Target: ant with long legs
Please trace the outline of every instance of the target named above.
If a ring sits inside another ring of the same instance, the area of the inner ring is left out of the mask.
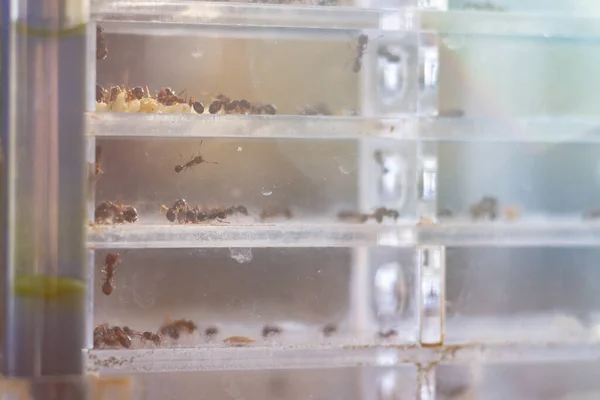
[[[121,261],[121,256],[117,253],[108,253],[105,259],[105,263],[104,267],[101,271],[105,276],[105,281],[102,287],[102,292],[107,296],[111,294],[115,287],[114,283],[114,279],[116,272],[117,267]]]
[[[176,173],[179,173],[188,169],[196,165],[198,165],[204,163],[214,164],[218,164],[218,162],[206,161],[202,156],[200,153],[200,148],[203,142],[201,140],[200,145],[198,151],[198,155],[194,156],[191,157],[190,160],[183,164],[177,165],[174,167]]]

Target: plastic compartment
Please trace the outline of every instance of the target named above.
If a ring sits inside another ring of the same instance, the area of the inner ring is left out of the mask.
[[[95,215],[96,223],[91,229],[95,242],[115,242],[125,246],[129,236],[136,236],[130,241],[169,242],[171,247],[179,246],[178,242],[196,241],[191,236],[211,232],[230,233],[240,229],[251,234],[251,228],[287,231],[300,233],[310,231],[317,235],[327,235],[315,225],[324,225],[342,234],[354,231],[362,235],[387,229],[392,230],[396,224],[414,224],[416,220],[416,171],[414,167],[417,150],[415,142],[373,141],[368,162],[359,170],[359,159],[364,156],[355,140],[309,141],[301,140],[243,139],[103,139],[96,139],[96,146],[101,148],[100,167],[103,173],[96,176],[96,207],[107,201],[123,203],[137,208],[138,220],[133,223],[115,223],[114,219],[102,219],[102,212]],[[378,203],[376,197],[368,201],[359,199],[359,186],[363,176],[369,191],[386,194]],[[190,210],[199,205],[198,213],[187,215],[174,206],[177,199],[185,199]],[[217,208],[239,207],[226,215],[210,214]],[[185,167],[199,153],[206,162]],[[378,207],[386,207],[391,213],[376,214]],[[273,238],[274,245],[283,239]],[[236,245],[232,241],[225,246]],[[379,177],[371,180],[366,176]]]
[[[179,319],[192,320],[196,325],[189,333],[185,327],[172,334],[167,330],[162,331],[162,339],[155,343],[141,339],[140,335],[130,335],[132,342],[127,348],[152,350],[179,347],[231,347],[236,345],[266,347],[365,344],[385,343],[390,344],[415,343],[418,335],[415,251],[410,249],[372,248],[364,256],[355,250],[339,248],[230,248],[226,249],[155,249],[120,251],[121,262],[113,279],[113,292],[106,296],[102,288],[107,276],[101,272],[107,251],[97,251],[94,279],[94,325],[127,326],[135,331],[157,333],[163,325]],[[126,349],[122,346],[101,339],[95,344],[98,349]],[[253,341],[246,343],[226,340],[240,335]]]
[[[108,57],[98,62],[96,81],[106,89],[116,85],[148,87],[152,96],[156,96],[163,87],[170,87],[184,99],[192,96],[203,104],[204,114],[229,114],[359,116],[375,116],[398,115],[417,112],[419,100],[419,35],[414,32],[373,29],[317,29],[250,27],[225,28],[218,25],[158,25],[128,22],[107,22],[102,24],[110,48]],[[96,111],[110,111],[178,113],[189,113],[189,107],[161,107],[144,98],[140,108],[135,100],[122,106],[117,98],[111,105],[97,104]],[[215,101],[220,94],[240,103],[228,103],[220,107]],[[195,113],[203,110],[197,107]]]
[[[487,343],[502,342],[537,343],[542,342],[593,343],[598,341],[598,306],[592,282],[596,281],[595,262],[598,252],[594,249],[572,248],[496,248],[462,249],[448,248],[446,264],[446,343]]]
[[[440,113],[461,111],[467,117],[543,117],[594,116],[598,105],[596,95],[598,86],[589,78],[600,61],[596,50],[599,44],[597,31],[592,37],[566,33],[558,37],[497,35],[493,31],[488,36],[457,32],[440,35],[439,47],[440,62],[446,66],[443,73],[454,78],[449,80],[440,78],[439,96],[446,100],[439,104]],[[447,92],[454,94],[448,97]]]
[[[316,368],[252,371],[219,371],[133,374],[131,377],[144,393],[150,393],[160,399],[180,399],[197,398],[200,390],[202,398],[224,400],[233,398],[256,399],[275,398],[298,399],[323,398],[372,399],[414,398],[418,390],[416,382],[417,373],[415,368],[406,366],[398,368],[371,368],[365,367],[320,369]]]
[[[584,362],[538,363],[518,364],[514,363],[504,364],[484,364],[453,366],[441,366],[435,369],[436,399],[447,400],[459,400],[474,399],[491,400],[511,398],[538,400],[589,400],[598,398],[600,391],[600,386],[597,379],[600,364],[596,361]]]

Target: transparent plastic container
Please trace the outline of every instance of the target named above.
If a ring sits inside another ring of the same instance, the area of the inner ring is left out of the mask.
[[[319,3],[175,1],[92,1],[88,37],[86,118],[87,234],[88,292],[79,316],[86,321],[85,369],[103,378],[131,382],[127,398],[296,399],[595,399],[600,389],[594,376],[600,355],[596,262],[600,242],[599,137],[596,48],[600,42],[600,15],[591,3],[529,3],[429,1]]]

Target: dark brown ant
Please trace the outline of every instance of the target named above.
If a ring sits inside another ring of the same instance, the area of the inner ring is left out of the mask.
[[[437,216],[440,217],[444,218],[448,218],[453,216],[453,212],[449,209],[447,208],[443,208],[438,211]]]
[[[399,213],[397,210],[389,209],[388,209],[384,207],[380,207],[375,210],[371,216],[379,223],[381,223],[382,222],[384,217],[388,217],[394,219],[395,222],[399,217]]]
[[[484,196],[480,201],[470,206],[469,211],[473,219],[483,219],[496,220],[498,213],[498,200],[494,197],[488,196]]]
[[[102,147],[98,145],[96,145],[95,152],[95,175],[98,176],[103,174],[105,172],[101,169],[101,165]]]
[[[122,218],[124,222],[133,223],[137,221],[138,219],[138,215],[137,211],[133,206],[129,206],[121,205],[119,208]]]
[[[105,259],[105,263],[104,267],[101,271],[105,276],[105,281],[102,286],[102,292],[107,296],[111,294],[115,287],[114,283],[114,279],[117,267],[120,263],[121,259],[118,253],[108,253]]]
[[[203,104],[199,101],[198,101],[193,97],[191,97],[189,101],[189,104],[194,110],[197,114],[203,114],[205,110],[205,108]]]
[[[270,218],[279,216],[283,216],[287,218],[288,219],[292,219],[293,217],[292,211],[288,208],[287,207],[283,208],[277,207],[268,207],[270,208],[265,208],[261,211],[260,216],[261,220],[264,220]]]
[[[216,219],[220,221],[221,223],[221,221],[226,219],[228,214],[227,209],[220,207],[219,207],[208,210],[207,215],[208,215],[208,219]]]
[[[116,85],[117,86],[112,86],[109,90],[108,97],[108,101],[106,102],[114,102],[119,94],[122,92],[122,88],[120,86]]]
[[[600,218],[600,209],[592,209],[587,211],[583,214],[583,218],[586,220],[595,220]]]
[[[219,329],[218,328],[214,326],[211,326],[205,329],[205,334],[206,338],[210,340],[211,339],[219,333]]]
[[[97,326],[94,330],[94,348],[99,348],[104,346],[108,346],[113,347],[117,346],[120,344],[118,339],[111,328],[106,323]]]
[[[367,221],[369,217],[369,215],[354,211],[340,211],[338,214],[338,219],[346,221],[354,221],[358,222],[363,223]]]
[[[169,106],[177,104],[182,104],[187,103],[186,99],[180,96],[187,90],[184,90],[177,95],[174,92],[171,88],[167,87],[162,87],[156,95],[156,100],[160,103],[166,106]]]
[[[238,105],[241,114],[247,114],[251,112],[252,106],[250,102],[244,99],[240,99]]]
[[[96,102],[104,103],[106,102],[106,98],[107,92],[101,85],[97,84],[96,87]]]
[[[227,102],[224,105],[224,109],[227,114],[230,114],[234,112],[239,106],[239,102],[238,100],[235,100]]]
[[[379,338],[384,339],[389,339],[389,338],[397,336],[397,331],[393,329],[389,329],[391,330],[383,331],[379,332],[378,334]]]
[[[103,28],[99,25],[97,25],[96,34],[96,56],[97,60],[101,60],[106,59],[108,54],[107,43],[106,37],[105,37]]]
[[[113,333],[116,338],[121,346],[125,348],[130,348],[132,344],[132,342],[131,337],[127,334],[125,332],[121,327],[116,326],[112,328]]]
[[[262,330],[262,334],[263,338],[267,338],[273,336],[281,334],[283,331],[280,327],[272,325],[265,325]]]
[[[166,209],[166,217],[170,222],[174,222],[177,219],[180,223],[185,221],[185,213],[189,208],[185,199],[177,199],[174,203],[172,207],[170,208],[164,205],[161,206],[161,212]]]
[[[196,209],[188,209],[185,213],[185,223],[194,223],[198,222],[198,218],[197,211]]]
[[[127,100],[134,100],[132,99],[141,100],[145,95],[144,87],[143,89],[141,86],[137,86],[127,91]]]
[[[157,346],[161,344],[162,340],[162,336],[158,333],[154,333],[149,331],[145,331],[145,332],[139,334],[140,336],[140,340],[143,342],[149,341],[154,343]]]
[[[137,222],[138,217],[137,210],[133,207],[120,204],[120,205],[114,203],[110,201],[103,202],[96,207],[95,212],[95,222],[99,224],[131,223]]]
[[[338,328],[337,327],[336,325],[332,323],[328,323],[322,328],[322,332],[325,337],[329,337],[336,333]]]
[[[237,213],[247,216],[249,215],[248,211],[246,207],[242,205],[238,205],[236,206],[232,206],[226,209],[226,212],[228,215],[239,214]]]
[[[110,202],[103,202],[98,205],[95,210],[95,222],[99,224],[113,223],[118,210],[114,204]]]
[[[136,336],[137,333],[127,326],[123,326],[122,329],[124,332],[126,334],[131,337]]]
[[[355,74],[361,71],[362,65],[362,58],[367,48],[369,38],[366,34],[362,34],[358,36],[357,41],[356,52],[356,56],[354,60],[352,69]]]
[[[186,333],[190,334],[198,329],[197,325],[191,320],[179,319],[181,320],[169,321],[163,324],[160,328],[159,332],[164,335],[166,335],[174,339],[178,339],[182,331]]]
[[[259,107],[259,114],[275,115],[276,113],[276,107],[270,104],[266,104]]]
[[[218,99],[212,102],[209,107],[209,113],[212,114],[216,114],[221,110],[224,105],[224,103],[222,100],[218,100]]]
[[[176,173],[179,173],[188,169],[196,165],[202,164],[203,163],[214,164],[218,164],[218,162],[216,162],[206,161],[200,154],[198,149],[198,155],[196,156],[192,156],[190,160],[185,163],[180,165],[176,165],[174,169]],[[201,141],[200,146],[202,145],[203,141]]]

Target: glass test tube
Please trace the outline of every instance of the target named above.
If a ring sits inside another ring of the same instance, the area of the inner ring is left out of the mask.
[[[86,313],[85,298],[86,257],[85,246],[85,193],[88,167],[85,161],[84,141],[86,93],[86,32],[89,15],[89,0],[8,0],[2,2],[2,159],[2,251],[5,270],[4,283],[5,319],[2,362],[4,375],[14,377],[80,375],[84,373],[83,355]]]

